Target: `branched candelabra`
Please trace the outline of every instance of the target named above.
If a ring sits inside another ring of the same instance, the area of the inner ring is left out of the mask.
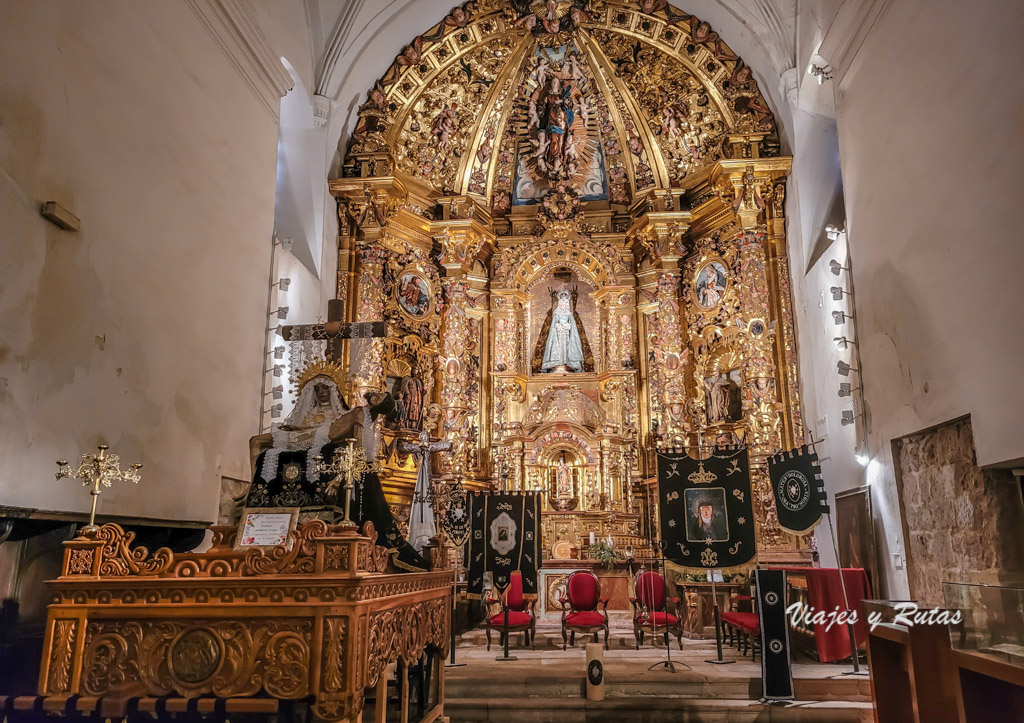
[[[67,461],[57,460],[59,470],[55,475],[55,479],[72,478],[81,480],[84,487],[91,485],[91,507],[89,524],[80,531],[86,535],[94,535],[99,529],[95,522],[98,497],[101,493],[101,486],[110,487],[114,481],[123,481],[137,484],[141,478],[139,471],[143,465],[138,463],[130,465],[128,469],[121,470],[119,464],[119,455],[107,453],[108,445],[99,445],[97,454],[83,454],[78,469],[72,470]]]
[[[339,483],[344,474],[344,484],[343,488],[345,492],[344,513],[344,519],[340,524],[345,527],[357,527],[356,523],[350,519],[350,509],[352,493],[355,479],[360,478],[371,468],[367,462],[363,447],[354,447],[354,440],[349,440],[346,448],[336,450],[332,462],[326,462],[322,456],[318,455],[314,457],[317,473],[332,475],[334,483]]]

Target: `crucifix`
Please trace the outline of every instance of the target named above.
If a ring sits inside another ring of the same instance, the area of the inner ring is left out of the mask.
[[[430,455],[442,451],[451,451],[452,441],[431,442],[429,433],[424,431],[419,434],[417,443],[400,441],[398,448],[399,454],[410,454],[415,456],[418,464],[417,479],[409,519],[409,541],[419,553],[437,533],[432,502],[433,498],[431,487]]]
[[[386,337],[386,325],[384,321],[347,323],[342,321],[343,303],[342,299],[330,299],[328,303],[328,317],[326,323],[318,324],[290,325],[282,327],[281,333],[284,340],[289,342],[312,341],[327,341],[325,355],[327,359],[338,362],[342,361],[342,341],[346,339],[358,339],[381,338]]]

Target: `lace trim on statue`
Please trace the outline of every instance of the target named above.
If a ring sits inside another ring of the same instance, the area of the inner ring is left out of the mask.
[[[261,468],[260,475],[265,481],[270,482],[278,476],[279,459],[282,452],[307,450],[306,467],[306,477],[311,481],[319,481],[319,475],[315,470],[315,458],[330,440],[330,423],[325,423],[316,427],[312,442],[308,447],[300,441],[298,433],[282,429],[280,425],[271,425],[272,446],[265,454]]]

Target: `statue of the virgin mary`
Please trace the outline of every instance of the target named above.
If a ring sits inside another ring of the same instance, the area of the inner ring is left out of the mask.
[[[577,292],[565,289],[552,293],[554,303],[549,317],[545,322],[544,329],[547,333],[544,351],[538,371],[545,372],[579,372],[584,371],[589,353],[589,345],[581,335],[574,303]]]

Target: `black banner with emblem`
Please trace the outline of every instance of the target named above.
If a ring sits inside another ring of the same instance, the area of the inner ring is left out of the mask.
[[[787,616],[786,573],[782,570],[765,570],[759,569],[754,571],[754,586],[757,594],[762,666],[762,697],[769,700],[791,700],[795,697],[791,666],[791,654]]]
[[[468,493],[460,482],[450,489],[445,512],[442,518],[442,528],[454,547],[460,547],[464,545],[470,534],[470,522],[469,499]]]
[[[684,453],[658,453],[658,469],[660,509],[660,530],[665,558],[684,567],[706,569],[721,569],[747,566],[756,556],[756,549],[748,453],[746,449],[718,448],[709,459],[697,460]]]
[[[524,596],[536,597],[538,589],[538,569],[540,565],[540,522],[541,498],[538,492],[497,492],[485,493],[475,492],[470,497],[471,532],[468,543],[467,567],[469,571],[468,594],[476,596],[482,595],[484,573],[491,572],[492,583],[497,590],[502,591],[508,586],[512,571],[521,571]]]
[[[823,514],[827,514],[829,510],[817,455],[805,445],[797,449],[781,452],[768,459],[768,467],[779,524],[784,530],[793,534],[805,534],[815,527]]]

